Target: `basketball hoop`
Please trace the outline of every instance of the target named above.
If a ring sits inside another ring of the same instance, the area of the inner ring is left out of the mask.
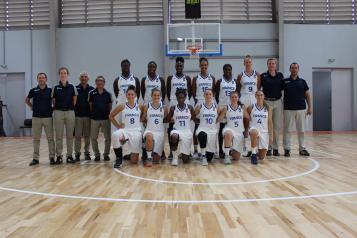
[[[190,51],[190,58],[199,58],[199,53],[201,49],[201,45],[199,44],[191,44],[193,45],[188,45],[187,48],[188,51]]]

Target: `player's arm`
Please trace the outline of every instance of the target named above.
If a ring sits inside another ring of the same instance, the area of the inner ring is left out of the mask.
[[[166,118],[169,113],[170,108],[165,106],[164,107],[164,120]]]
[[[167,98],[169,102],[170,100],[171,90],[172,76],[168,76],[167,81],[166,88]]]
[[[135,78],[135,83],[136,85],[135,90],[136,88],[137,99],[139,99],[140,95],[140,90],[141,92],[140,87],[140,82],[138,78],[137,77],[133,77]]]
[[[261,88],[261,74],[257,72],[257,89],[260,90]]]
[[[169,112],[167,116],[165,117],[163,122],[166,123],[172,122],[171,121],[171,120],[174,114],[175,106],[171,106]]]
[[[119,104],[121,105],[116,106],[111,112],[109,116],[109,118],[112,123],[115,127],[119,129],[124,127],[124,124],[122,123],[118,123],[118,122],[115,118],[116,116],[124,110],[124,104]]]
[[[139,107],[141,111],[140,121],[144,123],[148,122],[147,121],[147,112],[148,108],[147,105],[140,105]]]
[[[197,105],[194,109],[195,116],[196,115],[198,115],[200,113],[201,105]]]
[[[227,108],[228,107],[222,107],[224,108],[219,108],[218,111],[218,116],[216,122],[216,123],[220,123],[224,118],[226,116]]]
[[[186,76],[187,84],[188,98],[190,100],[192,96],[192,87],[191,78],[188,76]]]
[[[191,115],[191,120],[195,122],[196,120],[196,116],[195,111],[191,105],[188,105]]]
[[[237,84],[237,88],[236,86],[237,92],[239,93],[239,97],[241,95],[241,91],[242,85],[241,84],[242,74],[239,74],[236,81]]]
[[[146,88],[145,81],[146,78],[144,76],[141,81],[141,91],[142,99],[144,100]]]
[[[252,107],[250,106],[245,109],[245,105],[244,107],[244,111],[246,111],[245,116],[243,116],[243,122],[245,130],[244,132],[244,136],[247,137],[248,135],[249,126],[250,122],[250,116],[252,109]]]
[[[115,79],[113,83],[113,90],[116,98],[117,98],[119,94],[119,90],[118,83],[119,77],[115,78]]]
[[[164,79],[161,77],[160,76],[161,88],[161,92],[162,102],[164,102],[166,94],[166,90],[165,83]]]
[[[197,102],[197,97],[196,99],[197,91],[197,76],[195,76],[194,78],[193,76],[192,83],[192,95],[194,99],[195,105]]]
[[[220,89],[221,80],[217,80],[217,81],[214,87],[215,89],[214,88],[215,94],[216,102],[219,103],[219,99]]]
[[[214,98],[215,96],[215,91],[216,87],[215,89],[216,80],[215,77],[211,75],[212,81],[213,82],[212,85],[212,91]]]

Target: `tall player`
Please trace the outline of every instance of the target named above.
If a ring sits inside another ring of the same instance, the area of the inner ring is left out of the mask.
[[[238,93],[238,84],[236,80],[232,77],[232,66],[229,64],[225,64],[223,67],[223,75],[221,79],[219,79],[215,85],[215,97],[217,102],[221,109],[222,108],[223,108],[230,104],[230,97],[232,92],[237,91]],[[226,121],[225,119],[222,119],[220,123],[219,134],[218,133],[219,143],[219,155],[220,159],[225,157],[223,150],[223,136],[222,132],[224,127],[225,127]]]
[[[155,88],[160,90],[161,92],[162,101],[164,101],[165,96],[166,92],[165,82],[163,78],[161,76],[156,73],[157,67],[157,66],[156,62],[152,61],[148,62],[148,67],[147,76],[143,77],[141,81],[141,92],[144,106],[145,105],[152,101],[152,90]]]
[[[137,163],[139,159],[139,155],[141,147],[142,137],[142,126],[141,122],[142,118],[142,106],[138,104],[137,99],[136,88],[131,85],[126,91],[127,99],[127,103],[120,104],[110,113],[109,117],[114,126],[119,129],[112,134],[112,142],[114,150],[116,157],[116,161],[113,168],[120,168],[122,165],[122,147],[124,143],[128,142],[128,148],[131,153],[130,159],[133,163]],[[123,114],[122,115],[123,122],[118,122],[115,117],[119,114]]]
[[[143,139],[145,140],[145,143],[147,155],[147,160],[143,162],[145,167],[151,167],[153,162],[158,163],[162,154],[164,147],[164,138],[165,136],[163,119],[167,116],[168,112],[168,108],[163,105],[161,92],[159,88],[155,88],[151,90],[151,98],[150,102],[144,105],[143,110],[143,117],[146,122],[146,128],[143,135]]]
[[[191,153],[192,137],[192,132],[190,126],[191,120],[195,122],[195,114],[192,106],[186,103],[187,93],[185,89],[178,88],[176,91],[177,105],[171,106],[170,111],[167,117],[165,118],[165,122],[169,122],[174,118],[174,125],[172,130],[170,134],[170,147],[173,154],[173,158],[171,163],[174,167],[178,165],[178,156],[180,152],[181,156],[184,163],[189,162],[189,157]],[[178,152],[178,147],[181,149]]]
[[[200,73],[192,79],[192,95],[193,97],[195,102],[195,106],[199,106],[203,103],[205,102],[205,98],[204,94],[207,89],[210,89],[213,97],[214,93],[215,77],[211,75],[208,71],[208,59],[204,57],[203,57],[199,59],[199,61]],[[198,141],[196,135],[196,131],[199,125],[196,122],[195,126],[194,137],[193,136],[194,146],[194,152],[193,157],[196,158],[198,157],[197,146],[198,148]]]
[[[201,158],[201,164],[206,167],[211,160],[212,160],[217,147],[217,124],[216,126],[218,115],[220,111],[216,103],[214,102],[212,89],[208,88],[204,92],[204,102],[198,104],[195,108],[195,114],[199,115],[200,123],[195,125],[199,125],[195,132],[199,142],[202,155]]]
[[[166,87],[167,97],[171,106],[176,106],[177,104],[177,99],[175,94],[178,88],[184,89],[186,90],[186,94],[188,94],[188,97],[186,97],[186,103],[189,103],[189,101],[192,95],[192,88],[191,79],[189,76],[185,75],[183,71],[184,69],[184,61],[183,57],[177,57],[176,59],[175,68],[176,72],[172,75],[168,76],[167,81]],[[170,136],[174,123],[170,122],[169,123],[168,131],[168,137],[170,141]],[[169,158],[172,158],[172,153],[170,150],[170,153]]]
[[[264,95],[263,91],[259,90],[256,93],[256,103],[248,107],[247,110],[250,116],[250,127],[249,132],[251,140],[252,155],[251,156],[251,163],[255,165],[258,164],[258,157],[261,161],[265,158],[268,148],[269,144],[271,144],[273,137],[273,128],[272,115],[272,111],[269,107],[264,100]]]
[[[256,103],[255,93],[257,92],[257,86],[260,85],[260,74],[253,69],[253,65],[252,58],[250,55],[246,55],[244,59],[244,68],[243,72],[238,75],[237,79],[239,90],[238,90],[240,94],[240,101],[247,107],[248,107]],[[247,151],[246,146],[246,140],[248,136],[249,121],[245,119],[244,124],[246,130],[245,131],[245,142],[244,146],[245,156],[250,156],[250,152]]]
[[[224,144],[224,152],[225,156],[224,160],[224,164],[231,164],[231,156],[234,160],[238,160],[243,150],[244,140],[244,134],[243,136],[244,129],[243,118],[249,118],[245,107],[239,100],[239,96],[237,91],[233,91],[230,96],[230,104],[223,108],[219,115],[218,121],[222,121],[225,117],[228,121],[223,130]]]

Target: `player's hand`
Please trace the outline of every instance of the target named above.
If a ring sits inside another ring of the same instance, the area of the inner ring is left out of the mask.
[[[306,112],[306,115],[312,115],[312,108],[310,107],[309,106]]]
[[[125,127],[125,124],[123,123],[119,123],[119,125],[118,129],[121,129]]]

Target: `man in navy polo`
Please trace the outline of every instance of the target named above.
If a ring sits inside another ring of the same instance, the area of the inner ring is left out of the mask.
[[[44,128],[48,143],[50,164],[52,165],[56,164],[54,159],[55,157],[55,147],[53,133],[52,108],[52,100],[51,96],[52,90],[51,88],[47,87],[47,75],[44,73],[38,73],[37,78],[38,85],[30,90],[28,96],[26,97],[25,102],[33,112],[32,119],[32,124],[33,146],[34,151],[33,154],[33,159],[29,165],[31,166],[39,164],[39,156],[40,140],[42,132],[42,128]]]
[[[310,156],[309,152],[306,150],[304,142],[305,122],[306,115],[312,115],[312,110],[311,97],[309,92],[309,88],[305,80],[298,76],[299,69],[299,65],[296,63],[292,63],[290,66],[290,70],[291,74],[289,78],[284,79],[283,89],[284,91],[284,142],[285,156],[290,156],[291,144],[291,140],[290,129],[292,126],[292,124],[295,120],[297,133],[299,144],[299,154],[303,156]],[[307,104],[307,111],[306,108],[306,102]]]
[[[56,161],[59,164],[63,162],[62,156],[63,148],[63,132],[65,126],[66,134],[66,143],[67,147],[66,162],[69,163],[75,163],[75,160],[73,158],[73,139],[75,120],[74,105],[76,104],[77,96],[77,92],[76,88],[68,82],[69,70],[65,67],[61,67],[58,72],[60,80],[59,84],[54,87],[52,93],[53,102],[54,106],[54,125],[56,136],[56,152],[57,156]]]
[[[265,100],[268,106],[272,109],[273,131],[273,141],[272,145],[269,145],[269,149],[267,152],[267,156],[271,156],[273,151],[273,156],[281,156],[278,150],[279,144],[279,138],[281,129],[282,117],[282,95],[283,83],[284,77],[282,73],[277,71],[277,59],[273,58],[268,58],[267,63],[268,71],[261,74],[261,81],[259,86],[258,84],[258,88],[263,87],[263,92],[265,96]]]
[[[95,155],[95,161],[100,161],[100,153],[97,140],[98,138],[100,128],[102,128],[102,132],[104,133],[105,143],[105,147],[103,155],[105,161],[109,161],[110,159],[109,155],[110,151],[111,141],[111,124],[109,119],[109,115],[112,107],[112,95],[104,88],[105,82],[105,78],[102,76],[98,76],[95,81],[96,85],[96,89],[92,90],[89,94],[89,98],[88,99],[90,107],[91,115],[91,138],[92,148]]]
[[[79,77],[80,83],[76,87],[78,93],[77,97],[77,101],[75,107],[75,117],[76,115],[75,122],[75,159],[78,163],[80,161],[81,149],[81,140],[84,136],[84,152],[85,160],[91,160],[90,155],[89,149],[90,143],[90,111],[88,99],[89,93],[91,91],[94,89],[92,86],[88,85],[89,76],[87,72],[82,72]]]

